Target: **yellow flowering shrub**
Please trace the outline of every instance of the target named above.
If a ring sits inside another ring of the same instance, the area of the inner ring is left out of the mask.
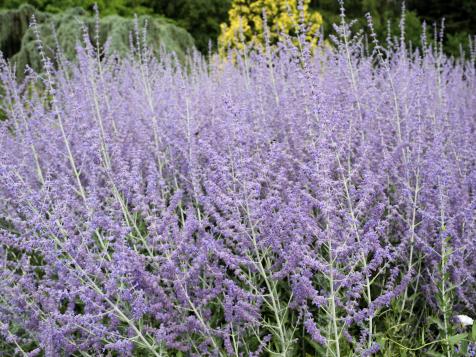
[[[314,47],[317,41],[315,35],[319,29],[323,22],[322,16],[317,12],[309,9],[310,0],[303,0],[303,12],[298,9],[299,0],[234,0],[229,11],[229,24],[221,24],[221,33],[218,40],[220,48],[223,50],[229,48],[241,48],[246,44],[251,43],[258,46],[262,46],[265,42],[265,36],[263,22],[263,8],[266,15],[270,43],[274,44],[282,40],[285,35],[293,36],[297,34],[300,23],[302,14],[304,15],[304,22],[307,28],[307,39]]]

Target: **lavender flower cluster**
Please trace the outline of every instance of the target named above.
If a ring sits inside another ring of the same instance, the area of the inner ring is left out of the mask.
[[[125,59],[99,55],[89,42],[78,46],[78,62],[70,63],[58,54],[56,67],[44,56],[44,73],[29,72],[21,84],[8,64],[1,60],[2,105],[7,120],[0,123],[0,337],[17,352],[32,356],[89,355],[237,355],[292,355],[306,351],[334,356],[375,354],[384,349],[389,310],[398,323],[426,308],[448,324],[446,308],[450,302],[452,311],[472,315],[476,306],[476,86],[475,55],[465,60],[447,58],[437,45],[423,44],[423,49],[411,51],[392,38],[385,49],[377,45],[370,51],[360,35],[352,36],[345,26],[331,47],[325,43],[313,51],[304,43],[291,42],[259,51],[238,51],[226,59],[193,55],[184,66],[167,54],[156,61],[140,48]]]

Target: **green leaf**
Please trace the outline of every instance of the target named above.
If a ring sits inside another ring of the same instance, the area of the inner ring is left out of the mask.
[[[471,340],[474,342],[476,342],[476,324],[474,323],[473,322],[471,336]]]
[[[433,351],[428,351],[424,353],[428,356],[439,357],[445,357],[445,355],[441,353]]]
[[[430,319],[429,320],[430,324],[436,324],[441,331],[442,329],[443,331],[444,327],[442,323],[438,318],[432,316],[428,318]]]
[[[468,333],[461,333],[463,334],[459,334],[451,336],[448,339],[448,344],[449,342],[452,346],[453,345],[457,344],[468,337]]]
[[[325,348],[319,344],[314,341],[310,338],[306,336],[305,338],[308,343],[313,347],[315,351],[319,352],[321,354],[325,354],[326,352]]]
[[[462,341],[459,347],[459,353],[463,356],[467,356],[468,351],[468,347],[469,343],[467,340],[463,340],[465,341]]]

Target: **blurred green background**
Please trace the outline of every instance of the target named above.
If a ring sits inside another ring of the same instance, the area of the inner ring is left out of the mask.
[[[74,47],[81,34],[82,27],[86,26],[89,32],[94,33],[94,3],[98,5],[101,18],[101,41],[111,37],[111,49],[120,52],[126,52],[129,46],[129,35],[134,26],[134,15],[137,14],[141,25],[147,21],[150,45],[158,52],[162,48],[175,51],[179,57],[183,57],[188,49],[193,45],[203,53],[208,53],[210,46],[214,51],[220,30],[220,24],[227,21],[229,9],[233,0],[27,0],[0,0],[0,49],[4,56],[11,59],[21,67],[27,64],[34,68],[38,66],[38,60],[35,56],[34,34],[27,27],[33,13],[40,25],[40,32],[47,48],[53,52],[58,42],[67,54],[74,52]],[[459,55],[461,43],[464,49],[468,47],[468,36],[476,34],[476,0],[406,0],[406,38],[415,45],[419,46],[423,21],[427,22],[428,34],[431,39],[434,24],[441,25],[441,18],[445,17],[445,50],[451,55]],[[399,20],[402,6],[400,0],[345,0],[347,18],[356,18],[361,26],[366,24],[365,13],[371,13],[376,31],[383,41],[389,27],[393,36],[399,36]],[[321,13],[324,19],[323,32],[327,35],[333,32],[332,24],[339,21],[339,4],[337,0],[311,0],[311,7]]]

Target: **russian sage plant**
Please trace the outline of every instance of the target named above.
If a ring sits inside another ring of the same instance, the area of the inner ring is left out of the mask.
[[[77,45],[77,62],[68,62],[60,52],[53,60],[45,56],[39,40],[44,72],[29,71],[21,83],[8,63],[0,61],[1,88],[0,162],[0,346],[6,354],[58,356],[63,355],[104,355],[321,356],[418,355],[423,352],[448,356],[469,353],[476,335],[453,320],[457,314],[475,317],[476,285],[476,87],[475,56],[457,59],[446,57],[438,43],[428,44],[424,38],[419,50],[406,49],[404,39],[388,39],[385,49],[371,32],[372,47],[361,33],[353,33],[343,14],[332,44],[323,43],[313,50],[304,36],[259,50],[241,49],[224,58],[191,54],[185,64],[166,54],[155,60],[144,45],[146,34],[137,29],[131,40],[134,44],[128,57],[105,56],[85,31],[83,43]]]

